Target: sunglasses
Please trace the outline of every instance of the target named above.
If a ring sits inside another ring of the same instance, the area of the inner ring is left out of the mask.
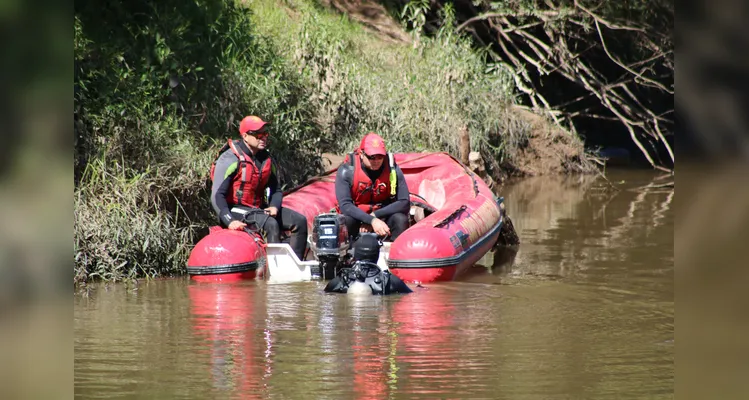
[[[248,131],[247,134],[252,136],[256,138],[262,138],[270,136],[268,135],[270,134],[266,131],[258,132],[254,132]]]
[[[372,161],[382,160],[386,157],[385,156],[381,155],[369,155],[363,152],[361,153],[368,159]]]

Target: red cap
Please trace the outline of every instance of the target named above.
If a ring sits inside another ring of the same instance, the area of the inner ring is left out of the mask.
[[[387,153],[384,141],[380,136],[372,132],[371,132],[363,137],[360,145],[360,149],[367,155],[386,155]]]
[[[264,121],[260,118],[256,116],[247,116],[240,122],[239,131],[240,134],[244,134],[250,131],[257,131],[259,130],[269,123]]]

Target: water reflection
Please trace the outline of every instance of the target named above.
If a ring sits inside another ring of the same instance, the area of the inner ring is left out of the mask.
[[[544,398],[669,397],[673,390],[673,190],[651,176],[630,173],[622,176],[610,175],[611,185],[593,177],[581,179],[535,178],[504,187],[502,193],[521,240],[519,249],[489,254],[459,282],[427,285],[408,295],[360,298],[324,293],[322,283],[270,284],[262,281],[227,284],[194,283],[186,279],[149,282],[132,291],[120,286],[103,286],[75,299],[75,381],[77,397],[211,398]]]
[[[433,285],[427,288],[417,289],[410,298],[395,305],[393,313],[393,318],[397,325],[397,332],[401,353],[397,358],[402,375],[400,391],[406,393],[436,396],[450,391],[455,387],[454,377],[462,359],[467,358],[460,355],[456,345],[459,341],[460,331],[455,329],[456,308],[450,290],[441,290],[441,285]]]
[[[633,271],[644,276],[673,273],[673,231],[674,221],[672,208],[674,188],[668,185],[668,176],[655,176],[650,172],[610,172],[608,182],[597,176],[574,177],[536,177],[506,186],[501,190],[508,210],[521,239],[518,254],[499,254],[500,260],[490,253],[480,262],[491,269],[500,265],[503,271],[512,271],[511,276],[560,277],[588,283],[597,283],[604,279],[611,283],[612,274],[631,276]],[[623,262],[628,268],[622,268]],[[592,282],[586,279],[595,278]]]
[[[460,331],[455,329],[456,306],[452,295],[455,291],[442,286],[419,288],[411,295],[384,297],[359,297],[325,294],[308,285],[291,290],[285,285],[229,284],[192,284],[188,285],[193,332],[204,344],[203,352],[207,354],[212,386],[215,393],[234,398],[261,398],[270,391],[283,393],[293,387],[292,395],[299,392],[299,386],[289,386],[291,376],[311,381],[310,392],[325,396],[337,395],[360,399],[380,399],[399,392],[428,395],[448,393],[455,388],[452,382],[456,367],[466,368],[482,364],[468,360],[454,344],[464,342]],[[319,308],[306,302],[314,297]],[[294,359],[303,362],[294,366]]]
[[[342,394],[359,399],[376,399],[387,398],[399,393],[433,396],[442,393],[454,393],[454,378],[456,366],[467,365],[465,358],[456,346],[460,332],[455,329],[456,306],[451,295],[455,292],[436,285],[428,288],[416,288],[413,294],[384,297],[351,297],[343,295],[325,295],[327,301],[334,306],[321,309],[320,321],[337,321],[335,330],[329,330],[329,340],[324,348],[334,348],[328,361],[343,368],[342,373],[349,377],[350,386],[340,388]]]
[[[262,324],[264,318],[261,314],[265,301],[259,297],[263,294],[254,284],[242,283],[192,283],[187,286],[191,307],[192,325],[196,336],[204,340],[209,359],[211,382],[216,390],[243,394],[241,398],[260,398],[261,391],[268,364],[265,352],[266,348],[265,338],[258,338],[253,327]]]
[[[353,397],[359,399],[377,399],[386,398],[390,390],[397,386],[399,369],[395,361],[395,357],[397,353],[397,334],[392,323],[392,304],[383,304],[383,298],[377,297],[349,297],[344,300],[348,303],[349,313],[353,335],[352,345],[350,349],[353,360]],[[389,300],[400,301],[402,296],[398,296]],[[341,354],[345,354],[347,349],[340,349]],[[345,360],[336,360],[341,363]]]

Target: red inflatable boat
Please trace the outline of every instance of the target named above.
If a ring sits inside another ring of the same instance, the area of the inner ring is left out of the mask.
[[[503,220],[499,202],[486,184],[459,161],[445,153],[408,153],[395,155],[395,162],[403,170],[411,195],[412,225],[392,243],[388,243],[383,248],[386,267],[405,282],[419,282],[450,281],[459,276],[493,247],[497,240]],[[202,239],[193,250],[188,263],[188,272],[194,279],[203,280],[245,279],[260,276],[267,272],[265,266],[267,248],[258,238],[243,232],[231,232],[213,227],[211,234]],[[335,210],[336,202],[334,187],[336,168],[285,193],[283,207],[294,209],[307,217],[311,232],[315,217]],[[298,260],[292,253],[294,262],[303,264],[315,262]],[[274,274],[272,267],[269,276]]]
[[[263,263],[266,255],[262,240],[259,235],[249,234],[244,231],[235,231],[215,226],[210,228],[209,234],[200,240],[192,250],[188,260],[187,271],[193,280],[200,281],[234,281],[252,279],[262,277],[265,270]]]

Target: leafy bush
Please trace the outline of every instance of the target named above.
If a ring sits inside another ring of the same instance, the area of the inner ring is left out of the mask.
[[[256,114],[270,119],[279,135],[274,136],[273,150],[278,158],[282,175],[290,185],[317,171],[320,161],[315,155],[319,133],[309,119],[313,113],[308,91],[275,51],[267,39],[255,35],[250,12],[231,1],[209,0],[190,2],[169,0],[156,2],[81,1],[75,3],[75,173],[75,238],[76,282],[95,277],[113,280],[182,270],[199,228],[214,222],[208,196],[207,170],[222,141],[236,136],[237,122],[246,114]]]

